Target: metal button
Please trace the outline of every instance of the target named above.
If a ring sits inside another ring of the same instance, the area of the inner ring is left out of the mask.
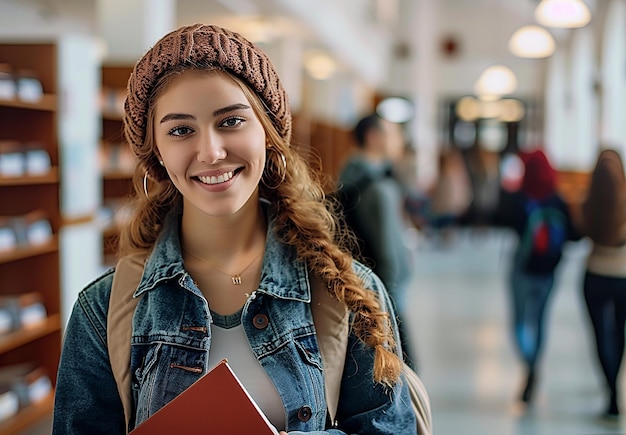
[[[253,317],[253,323],[254,327],[260,330],[264,329],[268,326],[269,320],[268,316],[264,314],[258,314]]]
[[[302,422],[306,422],[310,419],[312,415],[312,411],[310,407],[306,406],[302,406],[298,411],[297,418]]]

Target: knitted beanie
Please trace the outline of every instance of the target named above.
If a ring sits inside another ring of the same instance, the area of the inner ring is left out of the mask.
[[[268,110],[272,121],[280,135],[289,142],[291,131],[291,115],[287,95],[269,58],[264,52],[237,33],[212,25],[196,24],[182,27],[164,36],[136,63],[128,82],[127,95],[124,106],[124,128],[126,137],[136,155],[143,146],[146,135],[146,131],[149,99],[158,81],[167,70],[181,64],[193,64],[205,68],[223,69],[244,81],[260,98]]]

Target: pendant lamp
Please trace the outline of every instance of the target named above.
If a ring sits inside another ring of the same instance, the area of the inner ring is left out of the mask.
[[[591,14],[589,9],[582,0],[541,0],[535,10],[535,17],[537,21],[544,26],[548,27],[563,28],[574,28],[583,27],[589,23],[591,19]]]
[[[542,27],[534,25],[520,27],[511,37],[508,44],[509,49],[516,57],[527,58],[543,58],[548,57],[554,53],[555,49],[555,42],[553,37],[547,30]]]
[[[475,92],[482,100],[495,100],[507,94],[513,93],[517,87],[517,79],[512,70],[503,65],[494,65],[487,68],[481,75],[475,85]]]

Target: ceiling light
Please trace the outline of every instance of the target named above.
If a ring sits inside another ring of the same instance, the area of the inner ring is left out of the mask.
[[[337,68],[336,61],[330,55],[323,51],[319,50],[314,50],[309,52],[305,56],[305,60],[304,65],[306,70],[311,77],[318,80],[325,80],[330,78],[335,72]]]
[[[544,58],[553,54],[555,50],[555,42],[553,37],[547,30],[542,27],[534,25],[520,27],[511,37],[508,44],[509,50],[516,56],[524,58]]]
[[[501,65],[495,65],[487,68],[481,75],[475,85],[475,92],[482,100],[491,100],[496,99],[504,95],[514,92],[517,87],[517,79],[515,75],[508,67]]]
[[[498,117],[501,122],[517,122],[521,121],[524,117],[525,113],[525,109],[523,103],[516,99],[501,99],[500,102],[500,112]]]
[[[376,112],[383,118],[394,123],[405,123],[411,120],[414,114],[414,107],[413,103],[405,98],[399,97],[389,97],[382,100],[376,107]]]
[[[455,113],[461,120],[470,122],[474,121],[480,117],[480,103],[475,97],[469,96],[465,96],[458,100],[455,106]]]
[[[588,8],[582,0],[542,0],[535,10],[535,17],[539,23],[547,27],[568,28],[576,28],[585,26],[591,21],[591,14]]]

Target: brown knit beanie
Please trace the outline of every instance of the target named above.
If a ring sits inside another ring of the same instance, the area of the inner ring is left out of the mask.
[[[124,106],[125,110],[124,117],[125,135],[134,152],[139,155],[146,136],[146,131],[149,99],[157,82],[167,70],[181,64],[190,64],[203,65],[207,68],[223,69],[244,81],[260,98],[270,113],[270,117],[280,135],[289,142],[291,131],[291,115],[287,95],[269,58],[264,52],[237,33],[212,25],[195,24],[179,28],[166,35],[153,46],[136,64],[128,82],[127,96]]]

